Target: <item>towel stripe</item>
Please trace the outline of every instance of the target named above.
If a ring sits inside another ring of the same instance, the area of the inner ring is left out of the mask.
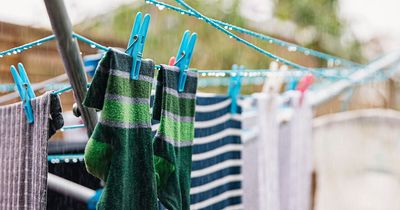
[[[111,71],[111,75],[119,77],[126,79],[129,79],[130,81],[130,72],[123,71],[115,69],[112,69]],[[139,74],[139,76],[138,80],[140,80],[148,82],[153,83],[153,77],[150,77],[145,75]]]
[[[158,133],[157,132],[156,137],[159,139],[169,143],[170,144],[171,144],[176,147],[182,147],[191,146],[193,143],[193,141],[181,141],[172,139],[166,136],[161,134],[162,133]]]
[[[229,144],[224,146],[205,152],[192,155],[192,161],[199,161],[203,160],[220,155],[221,154],[231,151],[232,152],[238,152],[242,151],[243,147],[243,145],[237,144]]]
[[[196,98],[196,113],[194,126],[195,128],[195,137],[193,142],[180,141],[170,136],[166,136],[155,132],[157,129],[162,130],[174,130],[174,128],[159,128],[159,124],[153,124],[152,129],[154,134],[160,139],[176,146],[188,146],[193,145],[191,181],[191,209],[203,209],[207,210],[218,209],[233,209],[242,208],[242,180],[241,169],[243,162],[241,158],[241,152],[243,148],[241,140],[242,131],[241,126],[242,114],[239,106],[239,114],[232,115],[230,112],[231,98],[224,96],[211,95],[207,96],[201,96]],[[163,114],[167,120],[178,122],[184,122],[192,120],[193,118],[182,116],[178,116],[175,112],[178,107],[171,107],[175,110],[166,110]],[[179,95],[189,99],[195,98],[193,94],[180,93],[169,88],[164,88],[168,95],[172,101]],[[180,124],[175,125],[180,127]]]
[[[186,93],[178,93],[178,91],[174,89],[166,87],[163,88],[165,92],[173,96],[181,98],[190,99],[194,99],[196,98],[196,94]]]
[[[135,124],[135,123],[122,122],[107,120],[100,119],[99,123],[105,126],[114,127],[130,129],[131,128],[151,128],[151,126],[149,124],[145,123],[144,124],[142,123]]]
[[[148,104],[150,103],[149,98],[140,98],[125,96],[113,94],[107,93],[106,92],[105,97],[107,100],[111,100],[125,103],[130,104]]]
[[[240,175],[232,175],[226,176],[220,179],[213,181],[201,186],[196,187],[192,187],[190,191],[191,194],[195,194],[207,191],[230,182],[239,182],[241,181],[243,177],[239,174]]]
[[[215,208],[211,208],[212,205],[225,200],[228,200],[229,198],[238,197],[242,196],[243,192],[240,188],[239,190],[229,191],[219,194],[219,195],[205,201],[197,203],[191,205],[191,209],[202,209],[207,207],[211,207],[209,209],[217,209]],[[241,204],[241,201],[240,202]]]

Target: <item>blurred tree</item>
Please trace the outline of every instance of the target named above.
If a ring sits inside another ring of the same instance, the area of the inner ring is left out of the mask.
[[[167,63],[170,56],[175,56],[178,49],[183,32],[188,29],[198,33],[199,37],[191,66],[202,69],[230,69],[233,64],[239,64],[251,69],[262,68],[268,68],[271,59],[238,42],[198,19],[177,13],[177,12],[147,4],[140,0],[132,4],[128,5],[122,6],[111,13],[97,18],[85,21],[75,27],[76,31],[86,35],[91,35],[95,37],[101,36],[108,39],[120,40],[123,44],[127,42],[135,15],[138,11],[151,14],[151,22],[144,52],[144,57],[150,57],[158,63]],[[207,16],[237,25],[243,27],[248,28],[248,21],[240,15],[240,0],[187,0],[185,1]],[[246,35],[239,35],[242,37],[266,50],[300,64],[307,66],[318,66],[322,64],[318,59],[295,52],[289,53],[287,49],[275,46],[267,42],[256,39]],[[172,4],[174,1],[165,1]],[[284,1],[293,1],[291,0],[281,0]],[[251,28],[257,32],[257,29]]]
[[[316,35],[313,42],[309,44],[309,46],[317,49],[321,49],[321,41],[329,37],[329,42],[335,42],[330,45],[337,46],[334,51],[329,52],[360,62],[364,61],[361,54],[361,44],[350,34],[344,34],[349,32],[346,29],[346,24],[338,15],[338,0],[276,0],[276,4],[275,15],[280,19],[293,21],[299,26],[304,28],[309,27],[315,27]],[[350,38],[346,37],[348,40],[343,41],[343,36],[352,36]]]
[[[341,31],[342,23],[337,14],[337,6],[338,0],[278,0],[276,6],[276,14],[278,18],[292,20],[300,26],[304,27],[309,26],[314,26],[318,31],[328,33],[334,35],[340,35]]]

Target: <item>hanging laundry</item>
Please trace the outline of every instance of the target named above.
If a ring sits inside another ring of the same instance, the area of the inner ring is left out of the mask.
[[[399,128],[400,120],[400,112],[392,110],[378,109],[371,109],[367,110],[359,110],[327,115],[315,119],[313,125],[315,167],[317,180],[317,185],[315,201],[315,210],[373,210],[377,209],[382,210],[389,210],[400,209],[400,186],[398,181],[400,177],[400,168],[398,163],[400,162],[400,144],[399,140],[400,132]]]
[[[313,116],[311,107],[307,100],[306,96],[302,98],[301,93],[297,91],[290,92],[290,102],[291,116],[288,121],[281,123],[279,139],[279,180],[280,210],[290,210],[294,209],[299,210],[309,210],[311,207],[311,201],[312,161],[312,122]]]
[[[61,129],[64,125],[64,118],[62,114],[62,108],[59,96],[54,94],[51,94],[50,97],[50,105],[51,103],[50,110],[49,127],[48,134],[49,138],[55,134],[57,130]]]
[[[153,153],[151,127],[150,98],[154,73],[154,62],[148,59],[142,60],[138,81],[129,78],[133,58],[122,52],[111,49],[106,54],[101,61],[96,72],[84,102],[84,106],[102,110],[100,120],[85,149],[85,162],[88,172],[105,181],[105,187],[97,207],[98,209],[127,210],[148,210],[157,209],[156,182],[153,161]]]
[[[0,185],[0,209],[33,209],[37,210],[46,209],[47,191],[47,140],[54,134],[56,130],[63,126],[63,121],[60,113],[61,109],[59,97],[48,92],[38,97],[32,98],[31,103],[34,117],[34,121],[31,125],[27,121],[22,102],[0,107]]]
[[[257,171],[253,172],[258,174],[258,208],[260,209],[279,210],[279,184],[278,151],[279,126],[277,117],[278,111],[278,100],[279,98],[277,94],[271,92],[271,94],[262,93],[254,94],[257,103],[258,121],[260,129],[257,141],[257,162],[258,160]]]
[[[232,209],[243,209],[242,202],[242,177],[241,173],[242,161],[241,154],[243,146],[241,140],[241,108],[239,105],[236,116],[231,114],[231,101],[229,97],[225,96],[198,96],[196,110],[195,137],[196,137],[193,148],[191,182],[191,204],[190,209],[223,209],[227,208]]]
[[[291,151],[291,122],[290,121],[286,122],[281,122],[279,130],[279,161],[278,159],[279,165],[279,190],[280,210],[290,210],[291,202],[292,199],[291,196],[294,196],[292,190],[292,186],[294,186],[296,180],[291,180],[292,176],[291,175],[292,163],[291,158],[292,158]]]
[[[242,127],[243,133],[248,133],[248,135],[242,135],[243,149],[242,154],[243,164],[242,168],[243,182],[242,184],[243,188],[243,209],[259,209],[259,205],[258,186],[259,188],[258,181],[258,140],[260,131],[258,118],[258,111],[256,105],[255,107],[256,102],[254,97],[248,97],[243,101],[247,101],[242,105]]]
[[[158,74],[156,93],[154,102],[153,113],[153,119],[160,121],[153,145],[154,149],[154,153],[155,167],[157,175],[157,193],[160,201],[168,210],[181,210],[190,209],[190,177],[192,161],[192,146],[194,138],[194,117],[195,113],[197,82],[197,73],[193,72],[188,72],[186,84],[183,92],[178,92],[179,67],[161,65],[161,68]]]
[[[232,207],[233,208],[243,209],[241,203],[242,192],[241,187],[241,168],[242,164],[241,155],[241,127],[240,114],[233,116],[231,114],[231,101],[229,96],[219,96],[199,93],[196,99],[195,130],[195,140],[192,147],[192,161],[193,159],[191,178],[190,202],[191,204],[190,209],[220,209]],[[154,121],[153,131],[154,135],[159,125],[159,121]]]

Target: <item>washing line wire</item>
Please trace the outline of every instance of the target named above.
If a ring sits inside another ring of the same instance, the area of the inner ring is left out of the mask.
[[[217,24],[204,15],[199,12],[187,4],[183,1],[179,0],[176,0],[176,2],[192,12],[198,17],[202,18],[205,22],[209,24],[215,28],[229,36],[231,38],[233,38],[239,42],[244,44],[253,49],[277,61],[285,64],[292,67],[300,70],[311,71],[308,67],[303,66],[290,61],[275,55],[269,52],[264,50],[248,41],[241,38],[231,32],[223,27]]]
[[[55,39],[55,36],[53,35],[51,35],[43,38],[29,43],[16,47],[0,52],[0,58],[1,58],[5,56],[9,56],[17,54],[29,49],[30,49],[33,47],[38,46],[44,43]]]
[[[181,0],[174,0],[177,2],[188,10],[192,12],[198,17],[202,18],[204,21],[217,29],[222,32],[226,34],[231,38],[233,38],[239,42],[244,44],[265,55],[271,58],[277,60],[275,61],[280,62],[299,70],[305,71],[313,74],[318,77],[321,77],[335,79],[345,79],[345,78],[334,76],[328,76],[323,73],[301,65],[295,63],[280,57],[269,52],[264,50],[248,41],[239,37],[228,30],[219,25],[211,20],[206,16],[205,16],[193,8],[183,1]]]
[[[20,53],[26,50],[36,46],[40,46],[42,44],[55,39],[54,34],[49,36],[45,37],[35,41],[16,47],[0,52],[0,58],[6,55],[12,55]],[[109,48],[95,42],[83,36],[73,32],[73,37],[89,45],[93,48],[97,48],[101,50],[107,51]],[[221,70],[207,70],[189,69],[195,71],[201,74],[208,74],[205,76],[216,76],[214,75],[208,75],[211,73],[232,74],[231,70],[226,70],[222,73]],[[327,74],[320,72],[322,77],[335,80],[340,79],[345,79],[346,77],[341,76],[333,74]],[[247,73],[250,74],[267,74],[272,71],[265,69],[263,70],[247,70],[244,74],[245,77]],[[71,86],[68,86],[54,92],[56,94],[60,94],[71,90]],[[160,65],[156,65],[156,69],[160,69]],[[254,75],[257,76],[263,76],[261,75]]]
[[[220,28],[217,28],[223,31],[234,36],[231,36],[239,41],[241,41],[246,44],[262,53],[267,55],[270,57],[287,64],[299,70],[307,71],[317,76],[328,79],[332,80],[345,79],[345,77],[334,76],[330,75],[325,75],[324,73],[296,64],[274,55],[260,48],[245,40],[244,40],[212,22],[206,17],[200,14],[203,18],[205,17],[209,23]],[[41,39],[16,47],[0,52],[0,58],[17,54],[36,46],[38,46],[44,43],[55,39],[55,35],[51,35]],[[89,45],[93,48],[97,48],[102,50],[107,51],[109,48],[95,42],[83,36],[73,32],[72,36],[77,39]],[[156,69],[160,69],[160,65],[156,65]],[[191,11],[195,11],[193,8]],[[195,14],[200,15],[196,12]]]
[[[219,25],[223,26],[226,29],[230,30],[234,30],[254,37],[259,39],[267,41],[272,44],[276,44],[280,46],[288,48],[289,52],[299,51],[304,53],[305,55],[309,55],[325,60],[329,62],[333,62],[334,64],[338,65],[342,64],[348,66],[360,66],[361,64],[356,63],[352,61],[325,53],[315,50],[311,49],[292,43],[288,42],[263,34],[259,33],[228,23],[216,19],[208,18]],[[150,4],[154,4],[156,6],[161,10],[165,8],[187,15],[191,16],[196,17],[201,20],[205,20],[190,10],[185,10],[181,8],[174,6],[170,5],[166,3],[155,0],[146,0],[146,3]]]
[[[33,47],[39,46],[49,41],[55,40],[55,35],[50,35],[48,36],[28,43],[0,52],[0,58],[4,57],[5,56],[9,56],[17,54],[32,48]],[[108,50],[108,47],[103,46],[81,35],[74,33],[73,32],[73,37],[85,43],[90,45],[93,48],[97,48],[106,51]]]

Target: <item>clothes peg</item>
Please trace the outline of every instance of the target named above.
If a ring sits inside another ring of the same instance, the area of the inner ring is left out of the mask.
[[[22,81],[27,84],[28,94],[30,98],[35,98],[36,96],[33,90],[30,82],[24,67],[22,63],[18,63],[18,68]]]
[[[270,69],[272,74],[268,77],[267,78],[263,86],[263,88],[262,92],[270,94],[274,93],[272,94],[280,93],[284,81],[284,77],[283,74],[285,73],[280,71],[285,71],[285,69],[283,69],[279,68],[279,64],[273,60],[270,64]]]
[[[130,74],[130,78],[136,80],[138,79],[141,65],[142,55],[147,34],[150,21],[150,15],[148,14],[145,15],[142,23],[142,13],[138,12],[136,16],[129,40],[128,45],[126,52],[128,54],[133,57],[132,58],[132,65]]]
[[[189,30],[188,30],[186,31],[185,31],[181,42],[179,50],[176,57],[177,59],[174,65],[178,67],[180,71],[179,75],[178,88],[178,92],[182,92],[184,89],[187,76],[187,71],[189,67],[193,52],[195,44],[197,39],[197,34],[192,32],[192,36]]]
[[[18,72],[14,65],[11,66],[10,69],[12,75],[15,82],[22,102],[24,107],[24,110],[26,114],[27,120],[30,124],[34,122],[34,117],[32,108],[31,103],[31,99],[36,97],[30,83],[25,70],[22,64],[20,62],[18,65],[19,74]]]
[[[244,66],[237,67],[239,66],[235,64],[232,67],[232,71],[236,73],[230,78],[228,90],[228,95],[231,99],[232,103],[231,108],[231,112],[232,114],[236,114],[237,112],[237,99],[240,93],[241,87],[241,80],[242,76],[241,73],[244,69]]]
[[[176,60],[176,59],[173,55],[169,60],[168,65],[173,66],[175,64]]]
[[[308,74],[302,78],[299,82],[297,88],[297,90],[301,92],[305,92],[312,84],[314,80],[314,76],[312,74]]]
[[[285,90],[288,91],[296,90],[296,88],[298,84],[298,78],[294,77],[291,77],[286,85],[286,86]]]
[[[300,104],[302,104],[304,97],[305,91],[311,86],[314,81],[314,76],[312,74],[308,74],[302,78],[299,82],[297,86],[297,90],[300,91],[301,94],[300,99]]]

